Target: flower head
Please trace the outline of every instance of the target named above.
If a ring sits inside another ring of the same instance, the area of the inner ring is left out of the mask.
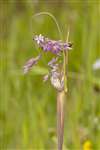
[[[39,46],[44,52],[50,52],[58,56],[54,57],[56,58],[52,58],[50,62],[48,62],[49,69],[49,73],[44,76],[43,80],[44,82],[48,80],[49,78],[51,82],[51,83],[55,89],[56,88],[59,92],[60,91],[64,90],[64,74],[63,67],[61,67],[61,63],[59,63],[59,61],[61,54],[62,51],[66,51],[72,49],[72,44],[68,42],[64,42],[60,40],[59,41],[48,39],[50,38],[44,37],[44,36],[40,34],[41,35],[36,35],[34,38],[34,39]],[[41,57],[40,53],[37,57],[29,59],[26,63],[23,68],[24,70],[24,74],[26,74],[33,66],[37,64],[38,61]]]
[[[55,54],[57,54],[64,50],[64,51],[69,50],[71,49],[72,45],[71,43],[66,43],[65,41],[65,43],[60,40],[61,41],[57,41],[49,39],[45,37],[40,34],[39,37],[37,34],[34,38],[34,39],[37,43],[39,46],[40,47],[44,50],[42,51],[49,51]]]
[[[39,36],[36,35],[34,39],[35,40],[37,40],[35,41],[39,44],[44,41],[44,37],[40,34]]]

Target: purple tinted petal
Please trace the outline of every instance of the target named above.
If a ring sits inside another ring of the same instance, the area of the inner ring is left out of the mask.
[[[52,53],[57,54],[62,50],[62,48],[59,42],[55,41],[57,42],[53,42],[53,44]]]
[[[70,50],[72,46],[72,44],[70,43],[66,43],[65,41],[65,43],[60,40],[60,41],[51,40],[47,38],[43,37],[45,36],[40,35],[39,36],[35,36],[35,38],[34,38],[38,45],[45,51],[49,51],[53,53],[53,54],[57,54],[57,56],[60,52],[61,51],[66,50]]]
[[[51,83],[55,89],[56,88],[58,91],[62,91],[64,88],[64,80],[60,81],[59,77],[53,74],[52,73],[51,79],[50,77]]]
[[[49,62],[48,63],[49,66],[51,66],[55,63],[57,62],[58,58],[57,57],[55,58],[51,58],[53,59]]]
[[[50,41],[46,41],[48,42],[44,43],[43,48],[44,51],[51,51],[53,46],[53,45]]]
[[[52,45],[49,45],[47,44],[43,46],[43,50],[46,51],[50,51],[52,49]]]
[[[36,64],[37,64],[38,61],[41,57],[41,55],[38,55],[37,57],[29,59],[26,63],[23,68],[24,74],[26,74],[32,67],[33,66]]]
[[[48,74],[43,77],[43,81],[46,82],[48,80],[49,76],[49,74]]]
[[[34,38],[34,40],[38,43],[36,44],[41,44],[39,43],[44,42],[44,36],[41,35],[41,33],[38,37],[37,34]]]
[[[63,43],[63,48],[64,50],[68,49],[68,50],[72,49],[72,44],[70,43]]]

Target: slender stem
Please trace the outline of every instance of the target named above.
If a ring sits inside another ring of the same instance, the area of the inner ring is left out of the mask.
[[[64,55],[64,61],[63,65],[64,73],[64,90],[66,94],[67,92],[67,82],[66,71],[66,67],[67,61],[66,63],[67,59],[66,61],[67,52],[65,50]]]
[[[58,136],[58,150],[62,150],[63,145],[63,141],[64,127],[64,104],[66,96],[67,90],[67,80],[66,67],[68,63],[68,51],[63,51],[63,55],[64,59],[63,65],[64,79],[64,90],[63,91],[58,93],[57,98],[57,128],[58,132],[57,130]],[[69,31],[67,37],[67,43],[68,41],[69,35]]]
[[[57,20],[54,15],[49,12],[38,12],[40,13],[36,13],[36,14],[32,16],[35,17],[42,15],[47,15],[52,18],[56,25],[59,33],[60,39],[63,39],[62,34],[62,32]]]
[[[63,143],[63,139],[64,127],[64,103],[65,95],[64,91],[60,92],[59,92],[57,96],[57,130],[58,144],[58,150],[62,150]]]
[[[66,68],[67,70],[68,60],[68,51],[64,51],[63,53],[64,57],[63,70],[64,68],[64,90],[66,94],[68,89],[67,88],[67,74],[66,70],[67,72]],[[69,29],[68,32],[66,42],[68,42],[69,36]]]

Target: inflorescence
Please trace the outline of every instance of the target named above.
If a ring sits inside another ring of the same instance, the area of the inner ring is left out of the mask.
[[[43,51],[44,52],[49,52],[53,53],[56,57],[53,57],[51,61],[48,64],[48,65],[50,69],[49,73],[45,75],[43,80],[46,81],[50,78],[51,83],[58,91],[62,91],[64,88],[64,75],[62,67],[61,69],[61,64],[59,63],[59,59],[61,55],[62,52],[64,51],[71,50],[72,48],[72,44],[68,42],[65,42],[65,43],[60,40],[58,41],[52,40],[43,36],[40,34],[41,35],[36,35],[33,39]],[[24,67],[23,67],[25,75],[34,65],[36,65],[39,60],[40,60],[41,56],[41,55],[40,53],[37,57],[29,59],[26,63]]]
[[[40,34],[38,37],[37,34],[34,38],[34,39],[37,43],[39,46],[40,47],[42,48],[44,52],[49,51],[55,54],[57,54],[61,52],[62,51],[70,50],[72,45],[71,43],[65,43],[60,40],[58,41],[52,40],[45,37]]]

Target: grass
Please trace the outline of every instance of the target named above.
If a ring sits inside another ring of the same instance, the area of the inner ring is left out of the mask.
[[[93,150],[99,150],[100,148],[100,100],[100,91],[95,91],[95,86],[100,87],[100,71],[93,72],[92,65],[97,58],[100,58],[100,33],[99,29],[100,23],[99,19],[100,17],[100,5],[99,1],[83,1],[79,0],[66,2],[67,1],[56,1],[38,2],[25,0],[20,2],[14,1],[1,1],[0,9],[2,12],[0,18],[3,24],[1,29],[2,33],[1,35],[0,64],[1,68],[0,75],[0,86],[1,84],[0,93],[0,146],[2,150],[11,149],[32,149],[37,150],[52,149],[56,149],[56,141],[57,143],[56,134],[56,91],[51,86],[49,82],[45,84],[42,81],[43,75],[47,72],[46,67],[46,63],[50,60],[51,56],[45,55],[43,61],[28,74],[29,75],[23,76],[22,67],[27,59],[38,54],[39,49],[37,48],[32,39],[34,34],[43,34],[51,38],[59,39],[59,35],[55,25],[49,17],[42,16],[35,19],[31,16],[38,12],[47,11],[53,14],[57,19],[63,31],[64,38],[66,38],[68,26],[70,26],[70,39],[73,43],[73,50],[69,54],[69,59],[68,90],[69,92],[66,101],[64,144],[64,149],[75,150],[81,149],[85,140],[90,140],[92,144]]]

